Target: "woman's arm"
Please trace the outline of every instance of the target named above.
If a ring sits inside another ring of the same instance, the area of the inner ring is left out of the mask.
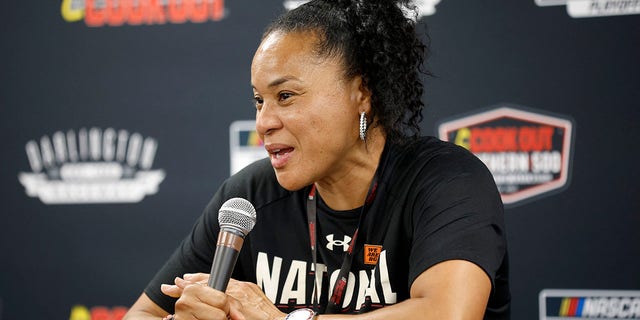
[[[411,287],[410,299],[367,313],[355,315],[318,315],[317,320],[339,320],[344,319],[365,320],[414,319],[434,319],[443,320],[482,319],[484,314],[492,286],[489,276],[479,267],[475,264],[464,260],[451,260],[442,262],[431,267],[418,276]],[[255,284],[243,282],[231,281],[227,293],[242,304],[240,312],[248,319],[275,320],[282,320],[285,316],[269,301]]]
[[[138,298],[138,299],[131,307],[127,313],[122,320],[133,320],[156,319],[161,319],[168,315],[168,313],[156,304],[144,293]]]
[[[402,319],[449,319],[453,320],[472,319],[482,319],[491,290],[491,282],[489,276],[476,264],[463,260],[448,260],[432,266],[417,277],[411,287],[410,299],[367,313],[356,315],[321,315],[316,318],[322,320],[359,319],[375,320]],[[191,281],[176,279],[176,285],[164,287],[163,292],[181,295],[176,305],[176,319],[180,320],[208,318],[262,320],[282,320],[286,315],[281,312],[271,303],[258,286],[252,283],[231,280],[226,294],[208,287],[201,280],[209,275],[199,274]],[[132,307],[124,319],[156,319],[164,317],[168,314],[143,294]]]
[[[491,290],[491,281],[487,274],[478,266],[468,261],[462,260],[451,260],[442,262],[431,267],[418,276],[412,285],[409,299],[399,303],[376,310],[372,312],[349,317],[349,319],[365,319],[369,320],[386,319],[449,319],[453,320],[464,319],[482,319],[484,314]],[[318,320],[332,320],[347,319],[346,315],[319,315]]]

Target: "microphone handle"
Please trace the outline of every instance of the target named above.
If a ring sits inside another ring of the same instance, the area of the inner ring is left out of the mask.
[[[223,292],[226,290],[242,245],[244,241],[244,234],[234,229],[228,228],[222,228],[218,236],[217,246],[212,264],[210,276],[208,283],[210,287]]]

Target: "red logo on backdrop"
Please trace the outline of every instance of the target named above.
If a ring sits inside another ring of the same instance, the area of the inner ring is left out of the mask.
[[[439,139],[452,142],[468,149],[484,162],[492,173],[505,205],[509,205],[563,188],[569,181],[572,147],[573,122],[566,117],[544,114],[510,106],[500,106],[493,109],[447,121],[439,125]]]
[[[116,307],[110,308],[103,306],[96,306],[89,308],[83,305],[74,305],[71,310],[69,320],[121,320],[127,312],[129,308],[123,307]]]

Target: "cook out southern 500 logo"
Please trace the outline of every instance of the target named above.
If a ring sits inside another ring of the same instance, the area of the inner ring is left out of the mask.
[[[569,180],[572,151],[573,122],[569,118],[529,111],[510,105],[492,107],[490,110],[449,120],[439,125],[439,139],[453,142],[468,149],[484,162],[492,173],[505,205],[511,205],[565,187]]]
[[[218,21],[224,18],[225,14],[224,0],[63,0],[61,6],[61,15],[66,22],[76,22],[84,19],[87,26],[94,27],[132,25],[154,25],[171,23],[172,24],[180,24],[188,22],[199,23],[210,21]]]
[[[157,141],[151,137],[144,138],[138,133],[131,134],[125,130],[116,131],[112,127],[104,130],[95,127],[88,130],[82,127],[77,133],[71,129],[65,133],[57,131],[51,137],[44,135],[38,144],[35,140],[27,141],[26,150],[32,173],[21,172],[18,177],[21,184],[25,187],[27,195],[39,198],[43,203],[50,204],[117,203],[128,203],[139,202],[147,195],[155,194],[160,183],[164,180],[165,174],[163,170],[151,170],[157,147]]]

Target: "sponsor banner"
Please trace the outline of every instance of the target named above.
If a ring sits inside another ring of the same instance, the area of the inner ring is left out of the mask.
[[[128,310],[128,308],[119,306],[117,307],[110,308],[103,306],[96,306],[89,308],[83,305],[74,305],[71,309],[69,320],[121,320],[124,316]]]
[[[541,6],[549,6],[566,5],[566,4],[568,0],[535,0],[536,5]]]
[[[572,138],[574,125],[568,118],[525,110],[521,107],[507,105],[495,107],[489,110],[455,118],[439,124],[439,138],[445,141],[450,141],[469,150],[485,163],[492,173],[505,205],[511,205],[565,187],[569,180],[572,151]]]
[[[586,319],[596,320],[615,319],[640,319],[640,291],[616,290],[577,290],[555,289],[543,289],[539,295],[539,310],[540,320]]]
[[[61,15],[66,22],[75,22],[83,20],[87,26],[94,27],[132,25],[150,25],[194,23],[200,23],[208,21],[219,21],[225,17],[224,0],[63,0],[61,6]]]
[[[415,18],[420,20],[421,17],[433,15],[436,11],[435,6],[442,0],[415,0],[411,3],[416,6],[417,15]],[[310,1],[311,0],[284,0],[283,6],[288,10],[292,10]],[[413,12],[405,11],[403,10],[406,16],[413,16],[414,14]]]
[[[570,16],[574,18],[593,17],[604,16],[625,15],[640,14],[640,0],[569,0],[567,3],[567,11]]]
[[[230,174],[233,175],[249,164],[257,160],[267,157],[268,155],[264,148],[263,143],[259,137],[255,129],[255,121],[253,120],[234,121],[230,126]]]
[[[535,0],[536,4],[539,6],[545,6],[566,5],[568,15],[574,18],[595,17],[606,16],[627,15],[640,14],[640,0]]]
[[[28,141],[25,148],[32,172],[19,173],[18,178],[29,197],[37,197],[45,204],[125,203],[139,202],[147,195],[155,194],[165,175],[164,170],[153,170],[152,166],[157,148],[157,141],[151,137],[144,138],[138,133],[129,134],[127,130],[104,129],[94,127],[88,130],[82,127],[77,133],[71,129],[65,133],[57,131],[51,137],[44,135],[39,143],[34,140]]]

